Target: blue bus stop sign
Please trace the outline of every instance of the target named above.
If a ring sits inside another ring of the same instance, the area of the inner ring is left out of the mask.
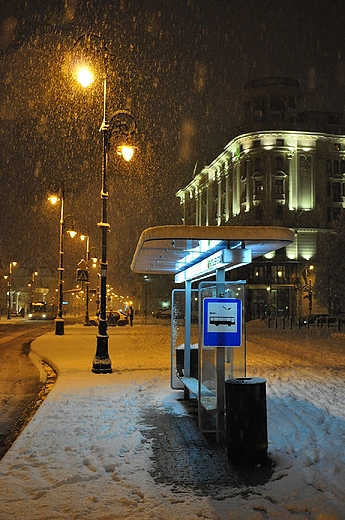
[[[242,343],[242,301],[234,298],[205,298],[203,301],[203,343],[204,347],[240,347]]]

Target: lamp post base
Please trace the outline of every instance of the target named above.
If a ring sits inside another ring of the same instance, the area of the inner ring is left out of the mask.
[[[55,335],[64,335],[64,322],[63,318],[57,318],[54,320],[55,324]]]
[[[103,374],[112,373],[111,361],[109,357],[108,350],[108,341],[109,335],[103,335],[97,334],[97,348],[95,356],[93,362],[92,372],[98,374]]]

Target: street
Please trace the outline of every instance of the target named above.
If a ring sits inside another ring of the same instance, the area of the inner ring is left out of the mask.
[[[52,329],[52,322],[29,322],[22,320],[13,320],[9,322],[0,322],[0,357],[1,361],[0,370],[0,459],[5,454],[20,431],[37,407],[37,399],[44,390],[45,384],[41,383],[38,369],[29,358],[30,344],[32,340]]]

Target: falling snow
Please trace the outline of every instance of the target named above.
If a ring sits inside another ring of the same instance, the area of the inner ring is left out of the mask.
[[[99,249],[99,243],[101,143],[99,129],[102,119],[103,95],[101,81],[87,91],[77,88],[68,65],[79,36],[88,33],[97,34],[105,41],[110,57],[108,76],[108,100],[109,116],[119,108],[131,109],[139,128],[137,157],[130,165],[120,164],[114,153],[109,162],[109,222],[113,231],[109,238],[109,282],[130,287],[134,280],[129,265],[138,237],[144,228],[160,224],[180,223],[179,205],[175,193],[190,181],[194,172],[210,162],[237,131],[242,105],[243,86],[249,81],[263,76],[288,76],[299,80],[308,109],[344,110],[344,61],[345,35],[341,18],[342,0],[315,0],[311,2],[242,1],[168,0],[145,2],[126,0],[109,1],[55,0],[42,2],[30,1],[5,2],[0,12],[0,140],[1,147],[0,172],[2,199],[0,211],[0,226],[8,232],[1,237],[0,259],[16,258],[21,265],[43,266],[56,269],[56,253],[58,246],[58,216],[47,204],[47,188],[51,180],[58,179],[66,184],[66,212],[75,214],[82,232],[89,229],[93,245]],[[65,251],[66,285],[71,285],[71,278],[81,254],[76,244],[68,244]]]

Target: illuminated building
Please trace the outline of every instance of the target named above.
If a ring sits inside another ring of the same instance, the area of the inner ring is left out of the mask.
[[[249,319],[267,316],[288,316],[294,318],[309,312],[305,297],[306,286],[304,274],[316,257],[318,238],[321,233],[329,233],[333,222],[339,215],[345,205],[345,114],[332,112],[299,111],[302,95],[297,81],[289,78],[269,77],[252,81],[245,86],[243,100],[243,115],[239,133],[231,139],[220,154],[211,163],[195,173],[190,183],[178,191],[177,195],[180,199],[183,223],[191,225],[271,225],[288,227],[295,232],[295,243],[231,275],[247,279],[247,306]],[[318,305],[314,302],[314,311]]]

